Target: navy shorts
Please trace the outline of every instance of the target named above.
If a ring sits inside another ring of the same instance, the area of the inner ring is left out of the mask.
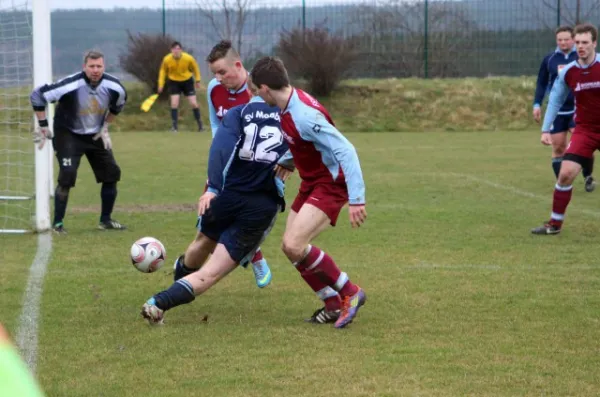
[[[231,191],[225,191],[216,197],[212,202],[207,212],[202,216],[198,218],[197,229],[207,237],[224,245],[231,257],[242,266],[246,266],[252,258],[270,231],[275,221],[276,216],[280,209],[280,205],[274,197],[261,193],[239,193]]]
[[[574,117],[572,113],[567,115],[558,115],[555,119],[553,124],[552,124],[550,133],[553,134],[557,133],[566,132],[575,127]]]

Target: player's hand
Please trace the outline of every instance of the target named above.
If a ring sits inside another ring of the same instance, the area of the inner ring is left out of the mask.
[[[353,228],[358,227],[366,221],[367,215],[365,205],[349,205],[349,212],[350,222]]]
[[[34,139],[33,140],[38,146],[39,150],[43,149],[44,146],[47,140],[53,138],[53,133],[50,129],[49,127],[39,127],[39,126],[34,130],[33,135]]]
[[[543,145],[550,146],[552,143],[551,134],[548,132],[543,132],[541,136],[541,142]]]
[[[111,150],[112,148],[112,143],[108,130],[108,123],[105,123],[102,128],[101,131],[94,135],[92,139],[95,141],[99,139],[102,139],[103,145],[106,150]]]
[[[275,175],[285,182],[293,172],[294,171],[279,165],[276,165],[274,169],[275,173]]]
[[[538,123],[540,123],[541,119],[541,108],[538,107],[533,109],[533,116],[534,120]]]
[[[196,81],[195,84],[195,88],[198,89],[200,88],[200,81]]]
[[[206,191],[199,199],[198,206],[198,216],[203,216],[205,213],[209,208],[212,200],[216,197],[216,193]]]
[[[163,87],[160,87],[157,89],[157,93],[160,94],[163,92]]]

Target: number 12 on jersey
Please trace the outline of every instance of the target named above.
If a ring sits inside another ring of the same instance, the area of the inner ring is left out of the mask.
[[[243,144],[239,151],[239,158],[243,160],[252,161],[265,162],[269,163],[277,161],[278,157],[278,152],[272,151],[283,144],[283,136],[281,131],[278,127],[270,126],[265,126],[259,127],[256,123],[251,123],[244,127],[244,139]]]

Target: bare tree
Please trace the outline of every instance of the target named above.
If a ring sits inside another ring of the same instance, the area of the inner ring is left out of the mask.
[[[548,9],[552,10],[555,14],[559,14],[559,1],[560,3],[560,19],[562,24],[575,25],[593,19],[592,17],[600,8],[600,0],[590,0],[585,2],[585,7],[582,6],[582,0],[575,0],[574,7],[572,1],[567,2],[563,0],[542,0],[543,6]]]
[[[427,35],[428,72],[431,76],[448,77],[460,75],[460,66],[456,54],[466,54],[471,46],[469,34],[478,27],[470,20],[464,7],[460,2],[429,2],[427,24],[427,33],[425,25],[425,5],[423,1],[388,0],[372,6],[359,6],[351,23],[358,27],[362,32],[361,50],[363,57],[370,60],[369,70],[380,71],[398,77],[420,76],[424,75],[425,36]]]
[[[196,0],[196,4],[201,15],[209,22],[212,27],[217,40],[231,40],[234,44],[236,48],[241,54],[243,41],[244,31],[250,9],[254,0]]]

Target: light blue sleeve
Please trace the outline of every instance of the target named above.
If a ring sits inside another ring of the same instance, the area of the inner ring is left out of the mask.
[[[212,101],[211,96],[212,91],[219,83],[214,77],[209,83],[207,90],[207,98],[209,117],[211,126],[212,134],[213,139],[220,125],[220,121],[216,114],[216,110]]]
[[[278,165],[282,165],[281,166],[290,170],[294,170],[296,168],[295,167],[292,154],[290,150],[288,149],[280,158],[278,161]]]
[[[565,81],[566,72],[571,68],[565,67],[559,74],[554,83],[551,90],[547,107],[542,127],[542,132],[548,132],[552,129],[552,125],[560,109],[564,103],[568,95],[570,90]]]
[[[315,143],[316,148],[323,154],[330,152],[342,168],[347,184],[350,205],[358,205],[365,204],[365,185],[359,160],[355,147],[347,140],[336,127],[331,124],[321,112],[313,108],[307,106],[300,117],[294,117],[296,123],[300,128],[298,129],[303,139]]]

